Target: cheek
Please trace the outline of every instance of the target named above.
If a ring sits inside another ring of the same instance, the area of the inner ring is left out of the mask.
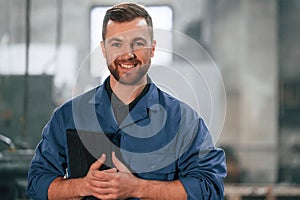
[[[106,56],[107,63],[109,64],[113,63],[116,58],[120,56],[119,55],[115,53],[107,53]]]
[[[144,62],[148,63],[152,56],[152,51],[147,49],[145,50],[139,50],[135,52],[136,57],[140,60]]]

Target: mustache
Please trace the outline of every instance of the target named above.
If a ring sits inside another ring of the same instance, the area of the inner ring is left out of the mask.
[[[118,58],[117,57],[114,61],[115,64],[124,64],[124,63],[128,64],[132,64],[134,65],[143,63],[138,59],[134,58],[130,59]]]

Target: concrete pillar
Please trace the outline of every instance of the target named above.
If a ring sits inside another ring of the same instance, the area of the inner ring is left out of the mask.
[[[278,134],[278,82],[277,49],[277,0],[242,0],[240,3],[240,32],[241,40],[239,56],[240,60],[240,121],[239,150],[239,160],[246,172],[244,179],[248,182],[272,182],[276,181],[277,175],[278,158],[277,154]]]

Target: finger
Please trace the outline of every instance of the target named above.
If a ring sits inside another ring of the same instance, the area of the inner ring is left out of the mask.
[[[99,179],[93,180],[90,182],[91,189],[94,191],[97,190],[101,191],[100,190],[104,189],[111,188],[111,180],[108,180],[107,178],[104,180]]]
[[[113,163],[118,170],[122,172],[126,172],[130,173],[129,169],[116,157],[115,152],[112,152],[112,159]]]
[[[106,159],[106,155],[104,154],[103,153],[99,159],[98,159],[91,165],[90,169],[92,170],[95,169],[93,170],[98,170],[104,163]]]
[[[103,170],[103,172],[110,173],[117,173],[118,172],[117,168],[110,168],[112,169]]]
[[[95,190],[95,191],[93,195],[95,197],[98,199],[107,200],[113,200],[120,199],[115,197],[117,196],[113,195],[114,191],[110,188],[98,188],[96,189]]]
[[[111,181],[114,176],[112,175],[116,175],[118,171],[116,168],[110,168],[112,169],[103,170],[99,171],[101,170],[94,170],[91,172],[92,178],[95,182],[107,182]]]
[[[92,178],[94,181],[105,182],[110,181],[114,176],[111,175],[117,174],[118,170],[115,168],[110,168],[112,169],[103,170],[99,171],[101,170],[94,170],[91,172]]]

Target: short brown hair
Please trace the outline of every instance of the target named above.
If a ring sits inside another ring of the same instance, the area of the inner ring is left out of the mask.
[[[148,12],[146,11],[144,7],[138,4],[132,3],[122,3],[114,6],[106,11],[106,13],[104,17],[102,31],[102,39],[105,40],[105,36],[107,31],[107,25],[109,20],[111,20],[117,22],[129,22],[133,20],[138,17],[140,17],[144,18],[147,24],[150,29],[151,41],[153,38],[153,29],[152,19]]]

